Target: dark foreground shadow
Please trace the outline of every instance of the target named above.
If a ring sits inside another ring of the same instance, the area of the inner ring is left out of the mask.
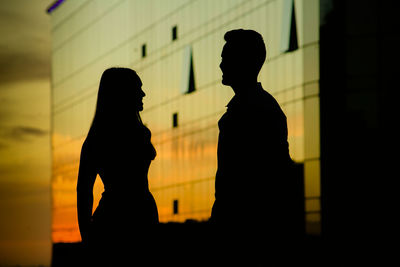
[[[288,263],[295,263],[301,265],[301,263],[322,263],[325,261],[319,256],[322,251],[322,244],[321,239],[317,236],[305,236],[302,242],[298,242],[284,245],[283,244],[268,248],[264,251],[261,258],[256,258],[244,250],[236,250],[226,246],[221,247],[214,237],[213,229],[209,222],[188,221],[184,223],[160,223],[157,230],[158,235],[155,240],[153,246],[148,248],[150,253],[146,255],[146,262],[144,263],[142,258],[135,257],[132,250],[130,260],[120,265],[117,259],[106,266],[216,266],[267,266],[273,263],[277,262],[281,264]],[[52,267],[89,266],[95,266],[88,263],[87,255],[87,248],[81,243],[57,243],[53,245],[52,262]],[[97,256],[101,259],[103,255],[97,252]],[[132,239],[131,244],[136,243]],[[224,253],[220,253],[221,249]]]

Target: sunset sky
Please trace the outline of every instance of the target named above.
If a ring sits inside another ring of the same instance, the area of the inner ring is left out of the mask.
[[[15,265],[40,265],[48,266],[50,262],[51,247],[50,184],[50,142],[49,138],[50,120],[50,17],[45,10],[52,1],[48,0],[0,0],[0,150],[0,266]]]

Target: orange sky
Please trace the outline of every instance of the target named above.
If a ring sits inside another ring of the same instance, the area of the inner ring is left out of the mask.
[[[0,151],[0,266],[7,265],[37,265],[50,266],[51,244],[50,233],[51,229],[50,202],[50,142],[49,138],[50,122],[50,19],[45,10],[52,1],[48,0],[14,0],[0,2]]]

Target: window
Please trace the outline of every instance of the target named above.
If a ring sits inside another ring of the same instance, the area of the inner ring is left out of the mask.
[[[282,23],[281,40],[281,52],[290,52],[298,49],[297,30],[295,11],[294,4],[294,0],[284,0],[283,5]]]
[[[142,47],[141,51],[142,49],[142,58],[146,57],[146,44],[143,44]]]
[[[142,54],[142,58],[146,57],[147,54],[146,51],[147,53],[146,48],[146,44],[143,44],[141,50]]]
[[[172,31],[172,41],[173,41],[177,40],[177,36],[178,38],[177,33],[177,26],[175,26],[177,25],[173,26]]]
[[[195,91],[195,84],[194,75],[193,60],[192,49],[191,45],[189,45],[184,48],[183,55],[182,73],[181,88],[181,93],[183,94],[187,94]]]
[[[176,199],[174,200],[173,201],[173,214],[178,214],[179,210],[178,209],[178,200]]]
[[[178,113],[174,113],[172,119],[173,128],[174,128],[178,127]]]

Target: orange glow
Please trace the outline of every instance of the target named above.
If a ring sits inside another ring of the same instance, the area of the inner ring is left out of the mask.
[[[198,136],[189,136],[181,138],[176,138],[177,134],[172,132],[153,135],[153,143],[157,151],[157,156],[150,166],[149,175],[149,183],[150,189],[156,201],[161,222],[183,222],[188,219],[205,220],[209,218],[214,198],[214,186],[215,172],[217,168],[217,143],[218,131],[217,122],[220,116],[216,114],[214,125],[208,126],[205,131],[198,129]],[[52,183],[53,195],[53,229],[52,234],[53,242],[80,242],[80,236],[77,219],[76,204],[76,186],[78,174],[80,151],[84,137],[77,140],[54,133],[53,138],[53,179]],[[94,211],[97,206],[104,189],[100,177],[97,177],[94,190]],[[301,139],[303,134],[303,127],[289,130],[289,140]],[[288,114],[288,125],[294,119],[302,121],[302,114]],[[179,200],[179,213],[174,215],[172,202],[175,198]],[[186,129],[182,129],[179,135],[184,135]]]
[[[53,134],[52,142],[54,147],[53,154],[52,202],[52,238],[53,242],[77,242],[81,240],[77,221],[76,202],[76,186],[78,174],[80,150],[84,139],[74,140],[70,137],[57,134]],[[94,187],[94,210],[97,206],[103,191],[103,185],[99,176]]]
[[[150,167],[149,176],[150,189],[156,200],[161,222],[175,221],[180,222],[190,219],[205,220],[209,218],[214,197],[214,181],[216,166],[216,159],[217,125],[212,130],[213,140],[206,141],[201,143],[193,138],[158,144],[154,140],[153,142],[157,150],[157,156]],[[78,174],[80,151],[84,138],[75,141],[71,137],[53,134],[53,145],[58,144],[53,151],[53,177],[52,181],[53,209],[52,238],[53,242],[77,242],[81,240],[78,226],[76,204],[76,186]],[[97,206],[104,188],[101,179],[97,177],[94,190],[94,211]],[[177,198],[179,194],[179,214],[173,214],[171,200]]]

